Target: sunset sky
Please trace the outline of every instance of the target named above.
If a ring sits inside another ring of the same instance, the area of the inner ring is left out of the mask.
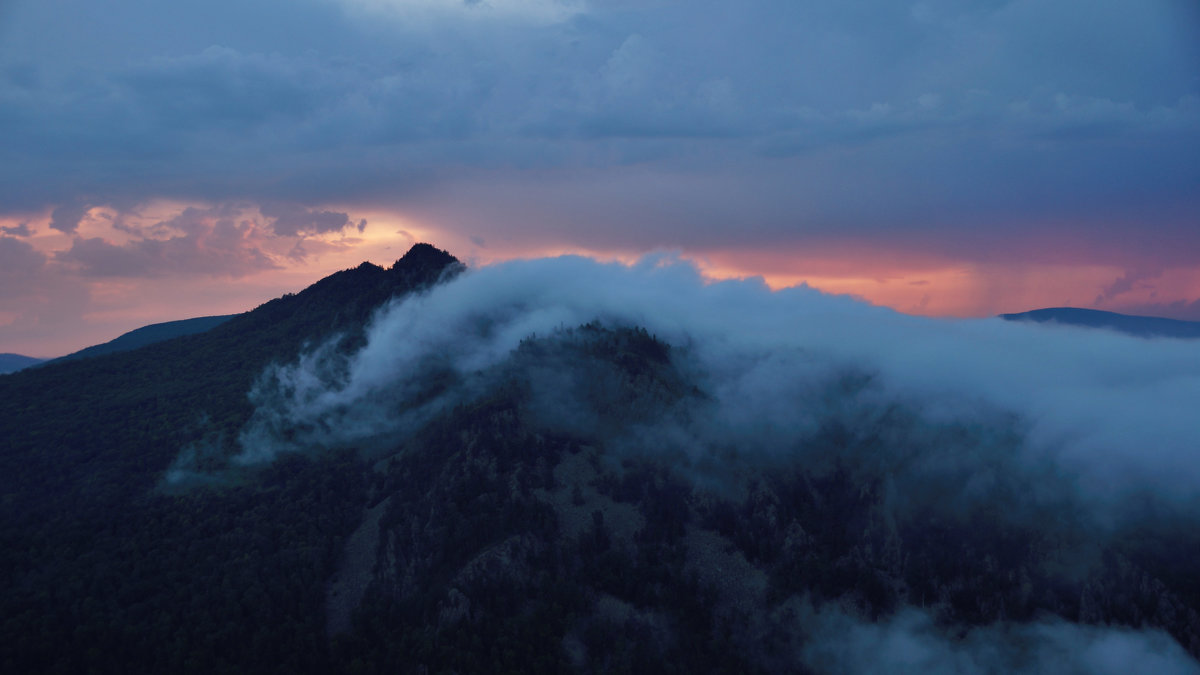
[[[1200,5],[1193,0],[919,0],[172,0],[0,0],[0,351],[54,357],[152,322],[242,311],[366,259],[387,266],[416,241],[429,241],[471,264],[567,252],[631,261],[650,251],[682,255],[713,277],[762,276],[774,287],[803,283],[919,315],[974,316],[1066,305],[1200,320]]]

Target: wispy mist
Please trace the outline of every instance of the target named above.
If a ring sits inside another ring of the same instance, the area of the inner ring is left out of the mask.
[[[998,625],[972,630],[959,637],[937,627],[929,614],[912,608],[882,623],[867,623],[835,611],[816,614],[810,619],[814,637],[804,655],[805,662],[819,672],[835,675],[866,673],[986,675],[1008,673],[1059,673],[1120,674],[1138,672],[1179,675],[1200,673],[1200,667],[1164,632],[1075,625],[1061,621],[1045,621],[1028,624]]]
[[[640,326],[676,348],[677,362],[714,402],[702,427],[690,430],[715,441],[765,453],[793,452],[820,427],[837,418],[860,429],[869,418],[900,406],[932,424],[949,423],[995,426],[1001,418],[1019,426],[1022,442],[1009,450],[1030,466],[1047,466],[1065,475],[1096,508],[1133,495],[1191,504],[1200,494],[1200,431],[1193,414],[1200,406],[1200,342],[1147,340],[1095,331],[1052,329],[991,319],[949,321],[915,317],[802,287],[773,292],[758,280],[709,282],[691,266],[670,257],[649,257],[630,267],[565,257],[515,262],[470,271],[455,280],[381,309],[369,331],[367,346],[349,357],[328,346],[267,374],[253,395],[259,412],[241,439],[243,463],[269,460],[279,449],[315,444],[358,443],[380,434],[393,434],[422,414],[470,393],[460,386],[506,359],[523,339],[596,320],[604,324]],[[839,392],[832,388],[848,373],[867,379],[859,386]]]
[[[1136,338],[1114,333],[1005,322],[999,319],[945,321],[914,317],[803,287],[774,292],[759,280],[712,282],[678,258],[659,255],[628,266],[570,257],[513,262],[465,272],[453,280],[381,308],[370,326],[365,347],[349,355],[332,343],[265,373],[251,395],[257,411],[239,438],[238,464],[258,465],[286,452],[350,446],[374,452],[395,452],[424,423],[456,404],[470,402],[516,372],[527,385],[529,423],[603,444],[613,456],[634,454],[667,462],[700,490],[739,491],[746,475],[799,466],[811,477],[841,471],[878,486],[890,522],[986,522],[1053,542],[1068,578],[1074,565],[1086,567],[1113,533],[1137,530],[1153,513],[1196,522],[1200,513],[1200,424],[1200,341]],[[803,629],[814,637],[802,659],[830,672],[871,672],[886,663],[933,672],[1055,671],[1118,672],[1127,664],[1155,664],[1164,672],[1196,672],[1196,665],[1166,634],[1088,627],[1052,620],[948,632],[919,610],[903,609],[879,624],[825,611]],[[521,344],[570,345],[581,339],[576,328],[593,321],[602,326],[643,328],[670,348],[665,362],[675,380],[656,393],[563,355],[538,361]]]

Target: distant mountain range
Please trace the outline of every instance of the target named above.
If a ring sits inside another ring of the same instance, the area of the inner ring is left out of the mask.
[[[1129,315],[1097,310],[1067,307],[1041,309],[1021,313],[1001,314],[1001,318],[1012,321],[1020,321],[1057,324],[1111,330],[1140,337],[1200,338],[1200,322],[1187,321],[1156,317]]]
[[[8,353],[0,354],[0,374],[5,374],[18,371],[23,369],[43,362],[43,359]]]
[[[92,346],[52,360],[50,362],[59,362],[86,358],[138,349],[145,346],[173,338],[205,332],[231,319],[237,315],[222,315],[193,318],[148,325],[123,334],[108,342]]]
[[[152,324],[127,332],[108,342],[88,347],[64,356],[51,359],[43,359],[16,354],[0,354],[0,375],[16,372],[33,366],[70,361],[135,350],[157,343],[174,338],[204,333],[238,315],[222,315],[193,318]]]

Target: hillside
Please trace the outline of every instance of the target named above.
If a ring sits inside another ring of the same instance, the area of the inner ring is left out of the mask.
[[[1021,313],[999,315],[1004,319],[1012,321],[1026,321],[1111,330],[1140,337],[1163,337],[1187,339],[1200,338],[1200,322],[1186,321],[1156,317],[1128,315],[1098,310],[1065,307],[1034,310]]]
[[[896,385],[886,369],[821,356],[823,345],[848,343],[824,295],[785,332],[747,319],[717,321],[691,304],[696,293],[742,311],[756,303],[663,267],[632,270],[569,259],[515,263],[469,274],[446,252],[420,244],[388,270],[365,263],[199,333],[137,349],[0,377],[0,501],[0,672],[348,673],[441,672],[882,672],[904,664],[933,672],[1166,672],[1195,673],[1200,652],[1200,536],[1190,491],[1169,499],[1103,473],[1099,479],[1040,449],[1043,441],[1021,413],[978,402],[963,409]],[[904,319],[852,306],[851,332]],[[1081,391],[1068,382],[1074,412]],[[1150,397],[1145,381],[1129,396]]]
[[[417,246],[388,270],[368,264],[330,276],[299,293],[274,300],[201,334],[175,338],[132,351],[55,364],[0,377],[0,494],[7,514],[0,528],[3,622],[0,668],[6,672],[86,671],[139,671],[196,670],[217,656],[223,643],[214,623],[196,617],[234,615],[250,580],[259,578],[266,565],[294,559],[296,579],[276,579],[274,598],[285,605],[260,607],[269,616],[296,611],[290,599],[304,596],[299,587],[318,584],[330,537],[339,534],[336,516],[309,523],[315,483],[347,479],[345,459],[327,458],[296,471],[256,477],[255,486],[218,494],[164,496],[156,487],[183,445],[207,438],[232,439],[253,411],[245,395],[269,362],[294,359],[302,348],[338,334],[352,345],[373,311],[389,298],[423,289],[461,266],[451,256],[428,246]],[[254,543],[279,527],[298,534],[279,547]],[[243,633],[249,641],[266,629],[282,649],[298,646],[278,636],[289,629],[264,627]],[[295,620],[320,624],[320,609]],[[248,641],[240,655],[243,668],[254,651]],[[210,594],[215,587],[227,590],[221,599]],[[337,506],[356,514],[355,504]],[[286,658],[279,667],[299,663]],[[96,649],[113,660],[98,659]],[[294,660],[310,655],[301,649]]]
[[[202,317],[152,324],[127,332],[108,342],[86,348],[58,358],[53,361],[62,361],[79,359],[132,350],[169,339],[206,332],[232,318],[234,315]]]
[[[0,375],[18,371],[43,362],[43,359],[8,353],[0,354]]]

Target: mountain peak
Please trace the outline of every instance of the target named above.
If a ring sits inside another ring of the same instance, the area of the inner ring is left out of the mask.
[[[421,271],[440,270],[454,266],[461,266],[461,262],[449,253],[430,244],[421,242],[413,245],[405,255],[395,262],[391,269],[392,272],[408,273]]]

